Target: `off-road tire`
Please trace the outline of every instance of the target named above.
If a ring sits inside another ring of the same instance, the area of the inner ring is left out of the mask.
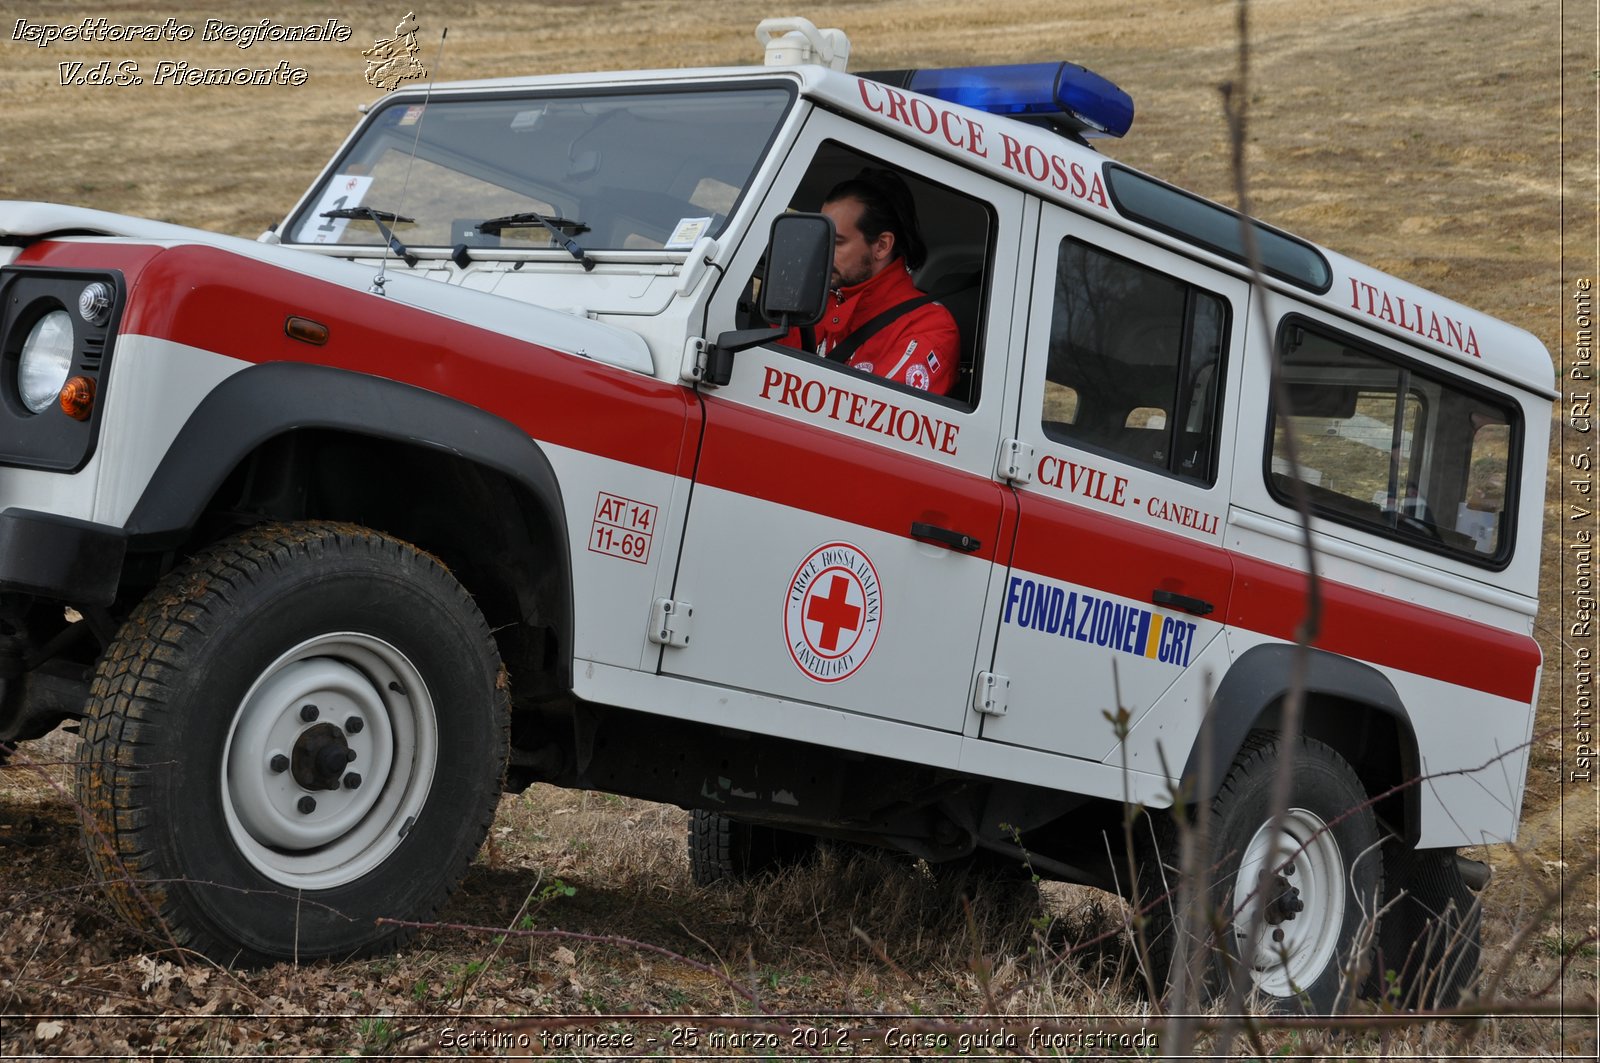
[[[1280,768],[1279,739],[1273,734],[1258,731],[1249,736],[1207,809],[1207,848],[1197,863],[1209,872],[1201,939],[1189,944],[1205,951],[1194,999],[1203,1004],[1226,998],[1234,967],[1257,1001],[1270,1009],[1324,1014],[1350,1005],[1365,983],[1353,953],[1377,908],[1384,878],[1378,829],[1359,778],[1337,753],[1317,740],[1301,737],[1287,767],[1292,780],[1278,861],[1280,870],[1274,889],[1294,885],[1305,908],[1286,918],[1280,909],[1258,930],[1255,962],[1241,963],[1240,952],[1251,919],[1264,922],[1263,904],[1275,898],[1257,897],[1258,871],[1242,872],[1241,863],[1265,858],[1273,777]],[[1140,865],[1139,906],[1143,910],[1142,934],[1156,991],[1169,993],[1181,957],[1180,934],[1178,833],[1168,812],[1159,812],[1138,824],[1135,833]],[[1284,942],[1274,943],[1269,932],[1284,930]]]
[[[1481,956],[1482,907],[1463,878],[1455,849],[1412,850],[1395,841],[1385,852],[1387,910],[1382,926],[1376,972],[1377,988],[1385,1000],[1399,1007],[1430,1009],[1455,1007],[1476,985]]]
[[[743,822],[719,812],[697,809],[691,811],[687,829],[687,845],[692,879],[696,885],[705,886],[751,881],[787,868],[815,860],[820,852],[820,841],[814,836],[764,825]]]
[[[376,921],[430,919],[462,878],[493,817],[506,760],[509,701],[494,641],[474,601],[440,562],[408,544],[358,525],[310,522],[260,526],[206,548],[162,580],[125,621],[95,669],[77,783],[89,861],[120,912],[159,939],[197,950],[227,965],[368,955],[397,945],[411,931]],[[328,709],[307,757],[308,701],[320,699]],[[349,768],[357,777],[300,774],[353,753]],[[270,755],[275,744],[293,748],[292,772]],[[304,812],[306,796],[321,802],[323,817]],[[284,843],[267,828],[305,832]],[[320,790],[295,793],[308,777]]]

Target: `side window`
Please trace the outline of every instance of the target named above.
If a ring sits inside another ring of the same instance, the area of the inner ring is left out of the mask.
[[[1305,483],[1314,509],[1331,519],[1488,565],[1504,559],[1509,553],[1510,474],[1516,437],[1514,407],[1504,400],[1399,358],[1302,323],[1288,326],[1280,339],[1289,409],[1275,411],[1269,483],[1274,494],[1287,503],[1291,476]],[[1285,435],[1293,426],[1300,463],[1296,470],[1285,455]]]
[[[1123,459],[1208,485],[1215,480],[1215,442],[1228,320],[1227,304],[1219,297],[1170,276],[1068,238],[1060,247],[1042,416],[1043,431],[1054,440],[1111,453]]]
[[[790,210],[820,211],[832,193],[869,171],[891,172],[910,195],[910,218],[899,219],[899,209],[889,213],[915,229],[920,247],[910,276],[915,292],[933,296],[939,306],[899,317],[869,332],[872,338],[852,347],[859,354],[849,360],[853,368],[863,369],[872,351],[894,345],[892,356],[879,357],[874,374],[881,384],[887,375],[897,386],[926,388],[926,378],[897,371],[924,322],[947,313],[958,339],[955,350],[933,352],[936,358],[954,359],[945,378],[936,365],[930,365],[935,384],[945,379],[944,396],[969,406],[977,406],[986,295],[996,224],[992,205],[830,139],[820,145],[790,203]],[[852,305],[855,314],[835,330],[827,317],[810,340],[821,351],[831,342],[837,347],[909,293],[902,292],[885,301],[880,294]],[[740,307],[740,327],[754,325],[760,276],[752,278]],[[852,286],[851,277],[839,275],[840,261],[836,250],[836,285]]]

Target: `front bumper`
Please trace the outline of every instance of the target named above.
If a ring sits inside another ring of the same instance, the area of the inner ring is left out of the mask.
[[[0,513],[0,593],[23,593],[83,606],[108,606],[116,597],[127,546],[127,533],[122,529],[73,518],[22,509],[8,509]]]

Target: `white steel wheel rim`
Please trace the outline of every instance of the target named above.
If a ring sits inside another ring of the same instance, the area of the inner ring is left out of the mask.
[[[1271,823],[1263,824],[1247,844],[1233,891],[1235,948],[1257,988],[1275,997],[1289,997],[1310,988],[1337,953],[1345,908],[1345,867],[1337,841],[1321,817],[1307,810],[1293,807],[1286,812],[1274,847]],[[1293,886],[1303,907],[1290,918],[1272,912],[1272,902],[1283,886]],[[1277,874],[1263,890],[1261,869],[1275,847]],[[1254,952],[1245,956],[1253,935]],[[1269,923],[1269,915],[1282,921]]]
[[[377,867],[398,847],[427,800],[436,768],[438,733],[434,703],[419,671],[404,654],[380,638],[358,632],[335,632],[309,639],[279,657],[253,682],[234,715],[224,753],[220,783],[225,818],[232,839],[251,866],[276,883],[299,889],[329,889],[355,880]],[[354,787],[344,775],[337,789],[306,788],[304,773],[282,767],[281,756],[294,765],[312,730],[332,726],[350,754],[347,769],[360,777]],[[305,706],[316,706],[315,719],[304,718]],[[309,811],[301,802],[307,797],[315,804]]]

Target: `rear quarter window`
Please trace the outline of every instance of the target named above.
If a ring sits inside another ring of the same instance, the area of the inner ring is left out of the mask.
[[[1367,345],[1320,325],[1292,320],[1280,331],[1279,342],[1287,403],[1272,409],[1268,485],[1275,498],[1292,506],[1292,479],[1303,483],[1314,512],[1326,519],[1486,567],[1501,568],[1509,561],[1514,535],[1514,474],[1521,437],[1517,406],[1508,399],[1397,354]],[[1287,436],[1293,430],[1299,463],[1289,458]]]

